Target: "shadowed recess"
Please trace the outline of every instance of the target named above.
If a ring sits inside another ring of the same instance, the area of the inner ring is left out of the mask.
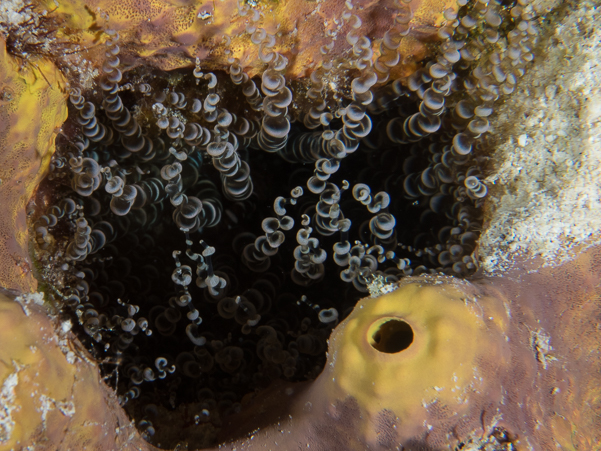
[[[342,23],[349,51],[345,78],[334,84],[335,68],[328,61],[318,66],[307,81],[286,79],[287,57],[273,49],[277,38],[261,26],[261,16],[246,4],[239,5],[247,20],[246,31],[263,64],[262,76],[250,77],[241,60],[232,56],[226,71],[203,71],[201,58],[194,58],[190,68],[168,73],[148,67],[129,69],[121,60],[122,41],[117,31],[106,29],[105,56],[93,91],[73,83],[69,88],[69,119],[62,129],[46,180],[29,212],[40,273],[51,301],[75,323],[74,330],[101,367],[102,374],[144,436],[154,444],[174,447],[178,440],[161,426],[172,421],[207,426],[194,446],[211,444],[225,417],[240,410],[243,398],[281,379],[291,382],[314,380],[324,367],[329,334],[368,292],[397,283],[404,276],[442,273],[465,278],[477,271],[476,244],[482,225],[482,206],[487,193],[482,139],[488,132],[488,119],[500,99],[512,92],[530,60],[537,34],[528,14],[515,21],[499,1],[473,2],[457,11],[446,10],[436,55],[408,78],[389,80],[390,69],[399,64],[397,48],[411,27],[412,7],[404,0],[397,4],[394,27],[379,45],[365,36],[349,1]],[[411,346],[414,330],[403,320],[389,320],[370,335],[373,347],[383,353],[397,353]],[[326,61],[331,50],[325,45],[321,51]]]
[[[407,322],[397,319],[388,319],[383,322],[380,320],[371,327],[368,333],[370,345],[379,352],[391,354],[400,352],[410,347],[414,338],[414,333],[412,328]]]

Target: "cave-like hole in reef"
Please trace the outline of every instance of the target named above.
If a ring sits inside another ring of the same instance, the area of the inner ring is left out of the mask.
[[[105,61],[99,61],[96,80],[69,81],[69,119],[61,128],[47,174],[27,210],[37,272],[48,299],[71,323],[79,339],[98,364],[104,380],[147,441],[167,449],[185,441],[189,449],[214,446],[225,418],[242,410],[242,400],[282,380],[288,383],[313,381],[325,367],[329,335],[365,295],[386,293],[405,277],[444,274],[465,279],[478,271],[477,245],[483,225],[482,209],[487,196],[488,132],[498,98],[512,93],[532,54],[517,60],[505,56],[504,43],[519,36],[521,48],[534,48],[535,34],[511,31],[524,23],[511,16],[517,1],[489,2],[493,26],[484,19],[471,29],[447,25],[431,58],[419,62],[411,75],[395,78],[406,71],[375,73],[371,55],[365,48],[347,64],[316,65],[309,80],[288,76],[286,56],[267,49],[265,64],[245,69],[231,48],[227,69],[202,72],[210,61],[190,60],[189,67],[166,73],[152,66],[119,64],[128,59],[127,40],[107,29]],[[410,324],[396,317],[383,317],[372,324],[366,337],[375,350],[393,355],[410,347],[415,336]],[[376,59],[379,68],[403,59],[393,47]],[[458,25],[474,8],[466,3],[452,22]],[[345,24],[349,43],[360,32]],[[191,423],[206,432],[185,432]],[[255,34],[277,40],[260,27]],[[408,6],[397,14],[412,14]]]
[[[400,352],[408,348],[412,344],[414,337],[413,330],[409,324],[403,320],[391,319],[379,325],[375,331],[371,335],[370,343],[373,348],[381,352],[391,354]]]

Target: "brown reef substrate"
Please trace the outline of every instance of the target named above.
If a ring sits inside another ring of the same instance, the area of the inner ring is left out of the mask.
[[[488,405],[484,401],[475,409],[481,412],[482,425],[468,426],[473,442],[488,440],[494,425],[504,428],[518,449],[545,449],[558,446],[568,449],[594,449],[601,440],[599,389],[601,385],[598,337],[601,314],[599,281],[601,277],[601,249],[597,247],[584,252],[574,261],[555,268],[540,268],[540,264],[531,262],[516,266],[502,277],[473,279],[472,293],[493,298],[506,311],[496,310],[495,315],[506,315],[509,363],[486,376],[487,386],[499,390]],[[31,436],[37,441],[48,439],[47,446],[52,449],[51,441],[64,438],[47,433],[78,424],[86,426],[78,417],[81,403],[78,399],[78,389],[86,394],[88,405],[93,406],[102,435],[115,428],[117,439],[143,450],[152,448],[141,441],[116,404],[114,397],[100,381],[97,369],[89,363],[84,350],[71,364],[72,356],[56,354],[58,341],[77,347],[77,340],[70,335],[56,335],[51,329],[60,330],[60,321],[50,324],[42,307],[31,305],[22,307],[4,300],[6,308],[1,317],[10,324],[20,324],[1,343],[21,339],[19,334],[31,327],[47,334],[37,340],[29,337],[25,347],[37,346],[70,372],[88,371],[80,380],[92,381],[85,389],[74,388],[73,394],[46,394],[48,421]],[[291,396],[289,386],[273,390],[250,401],[247,412],[231,419],[231,429],[224,430],[223,437],[239,437],[243,444],[230,444],[224,449],[252,449],[271,444],[274,436],[285,435],[288,448],[309,442],[318,449],[350,449],[348,444],[337,448],[348,437],[353,437],[353,446],[366,446],[353,432],[359,427],[362,410],[350,400],[337,399],[345,415],[306,415],[295,396],[299,394],[298,386]],[[29,274],[27,253],[15,260],[16,247],[8,253],[15,263],[12,289],[22,292],[35,291],[35,283]],[[438,425],[449,426],[444,414],[437,416],[425,409],[424,418],[415,419],[421,425],[425,418],[435,431]],[[249,417],[258,410],[272,412],[273,424],[265,416],[258,432],[251,439],[246,436],[258,427]],[[377,434],[395,439],[399,427],[393,420],[379,428]],[[324,398],[318,379],[311,388],[305,387],[299,393],[313,399]],[[3,375],[16,374],[22,378],[30,377],[17,364],[3,366]],[[427,446],[434,437],[425,433],[416,436],[410,447]],[[73,441],[73,446],[81,446],[83,438],[71,434],[61,446]],[[25,353],[34,351],[12,347],[10,352],[21,352],[15,363]],[[24,194],[20,193],[20,213],[24,222]],[[94,434],[85,436],[86,446],[94,446]],[[19,410],[5,409],[17,422]],[[495,422],[495,415],[503,411],[503,420]],[[112,442],[97,445],[109,450]],[[50,343],[48,351],[38,343]],[[26,371],[39,371],[33,364]],[[402,284],[416,282],[411,277]],[[71,402],[76,416],[70,415]],[[14,360],[12,353],[4,362]],[[289,404],[281,401],[290,396]],[[55,430],[46,425],[57,425]]]

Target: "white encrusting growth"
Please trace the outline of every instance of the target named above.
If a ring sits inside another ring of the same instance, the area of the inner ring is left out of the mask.
[[[529,257],[541,256],[546,265],[558,265],[575,256],[578,251],[601,242],[601,57],[601,20],[593,7],[596,2],[585,1],[562,22],[552,24],[547,33],[544,48],[545,55],[526,76],[519,88],[509,101],[500,108],[495,118],[492,135],[500,138],[493,141],[495,151],[493,158],[495,170],[488,178],[491,222],[481,236],[480,251],[485,271],[495,273],[508,268],[517,253]]]
[[[16,424],[11,413],[19,407],[15,403],[16,396],[15,389],[18,383],[18,369],[15,369],[15,371],[9,374],[4,380],[1,388],[0,389],[0,444],[9,441]]]

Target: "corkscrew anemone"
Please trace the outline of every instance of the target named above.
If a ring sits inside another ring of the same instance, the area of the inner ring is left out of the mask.
[[[392,68],[399,64],[397,48],[411,29],[411,2],[398,2],[395,22],[381,43],[379,56],[374,59],[371,41],[360,32],[362,22],[349,2],[342,18],[349,48],[349,84],[332,90],[326,83],[334,65],[324,62],[312,74],[306,101],[297,95],[298,85],[285,79],[289,59],[274,49],[276,37],[260,26],[260,15],[240,3],[239,15],[250,17],[245,28],[265,68],[258,80],[249,77],[238,58],[230,55],[228,73],[204,72],[197,57],[194,70],[168,74],[145,67],[122,72],[120,34],[110,28],[96,94],[70,85],[71,121],[64,126],[46,183],[39,189],[49,207],[34,221],[35,239],[51,296],[73,315],[85,345],[100,363],[108,382],[116,385],[120,400],[147,435],[165,446],[158,424],[165,409],[178,409],[193,402],[203,413],[198,420],[218,427],[224,415],[237,411],[242,397],[280,378],[293,381],[314,379],[325,363],[326,338],[339,319],[344,318],[372,283],[391,284],[406,276],[429,272],[466,276],[477,269],[472,254],[482,221],[478,212],[487,189],[480,180],[478,146],[498,97],[511,93],[530,58],[537,32],[529,21],[533,13],[514,5],[510,26],[501,27],[506,7],[496,2],[474,4],[445,12],[446,25],[440,30],[439,55],[405,80],[387,83]],[[320,50],[326,56],[334,44]],[[473,64],[480,53],[482,64]]]
[[[240,4],[240,14],[249,17],[246,30],[265,68],[258,79],[249,78],[238,58],[230,56],[228,73],[203,71],[198,57],[194,69],[167,74],[144,66],[122,72],[120,34],[110,29],[96,95],[72,84],[69,91],[71,121],[64,126],[47,180],[40,189],[51,206],[33,224],[44,279],[52,289],[51,295],[77,321],[82,340],[101,365],[108,382],[115,384],[121,402],[155,443],[175,445],[160,435],[161,411],[194,404],[203,413],[187,417],[219,427],[224,415],[237,411],[244,396],[281,378],[292,381],[311,380],[323,369],[328,334],[373,284],[390,285],[409,275],[446,273],[463,277],[475,272],[477,264],[472,255],[481,225],[480,207],[488,189],[480,180],[482,168],[478,149],[497,99],[512,92],[528,61],[537,37],[530,10],[517,4],[510,10],[499,2],[478,3],[446,12],[437,56],[407,78],[388,83],[390,72],[399,62],[397,47],[411,29],[411,2],[398,2],[394,27],[386,33],[376,58],[351,3],[341,18],[350,52],[348,84],[333,90],[327,84],[333,64],[324,62],[312,74],[305,101],[298,83],[285,80],[289,59],[274,49],[276,37],[260,26],[260,15]],[[326,56],[334,44],[321,48]]]
[[[192,448],[212,444],[220,427],[229,439],[254,430],[240,411],[242,401],[268,386],[281,406],[255,402],[255,411],[271,410],[264,422],[293,411],[287,447],[299,446],[305,432],[314,446],[354,448],[404,446],[409,448],[487,446],[505,450],[526,443],[549,443],[533,428],[534,411],[527,411],[525,428],[513,406],[506,407],[502,391],[520,406],[523,392],[509,387],[510,377],[523,377],[526,385],[555,358],[546,332],[554,322],[527,335],[515,329],[516,348],[505,344],[511,310],[529,318],[541,311],[525,312],[495,291],[481,316],[462,306],[461,295],[472,296],[473,287],[457,293],[426,289],[415,292],[431,310],[403,309],[400,305],[411,283],[444,283],[439,274],[467,277],[478,269],[476,249],[488,187],[482,180],[489,120],[501,98],[512,93],[531,60],[538,35],[535,13],[529,2],[476,1],[445,10],[432,55],[419,69],[398,54],[416,26],[413,2],[396,2],[392,22],[375,51],[359,13],[349,1],[340,17],[340,36],[319,49],[323,61],[315,66],[309,80],[293,80],[292,57],[275,45],[279,38],[248,3],[237,6],[245,31],[222,39],[227,71],[206,68],[215,60],[191,57],[192,67],[164,73],[151,58],[145,66],[124,24],[105,22],[100,64],[86,76],[64,65],[69,76],[69,120],[63,127],[47,176],[29,210],[41,281],[52,304],[71,319],[75,330],[144,437],[157,445],[171,447],[183,440]],[[474,386],[468,373],[450,376],[453,367],[480,367],[493,394],[469,405],[476,410],[447,414],[448,405],[462,400],[417,387],[423,378],[404,378],[406,388],[428,394],[424,414],[411,396],[392,404],[397,384],[370,372],[372,363],[385,374],[412,370],[394,362],[417,354],[429,356],[445,368],[431,377],[443,379],[441,390],[450,389],[448,375],[468,393]],[[464,353],[428,353],[425,343],[441,335],[456,339]],[[235,39],[243,39],[257,58],[248,70],[237,53]],[[461,333],[473,330],[499,352],[488,354]],[[334,438],[326,436],[314,421],[323,412],[334,428]],[[339,321],[346,321],[333,335],[328,368],[311,384],[326,363],[327,338]],[[390,292],[400,283],[400,292],[355,306],[360,297]],[[307,399],[319,407],[316,418],[303,417]],[[538,406],[547,413],[554,402],[540,393]],[[305,394],[301,404],[280,401],[291,395]],[[353,323],[368,324],[366,334],[356,334]],[[439,310],[447,312],[440,320],[422,319]],[[377,310],[370,319],[360,313],[366,305]],[[264,439],[269,443],[278,432],[266,427]],[[356,365],[367,368],[362,378],[351,374]],[[366,398],[371,379],[377,403]],[[343,65],[338,57],[341,47],[347,56]],[[402,417],[403,432],[393,432]],[[554,386],[539,380],[542,391]],[[397,78],[409,66],[410,76]],[[502,426],[494,415],[505,415]]]

